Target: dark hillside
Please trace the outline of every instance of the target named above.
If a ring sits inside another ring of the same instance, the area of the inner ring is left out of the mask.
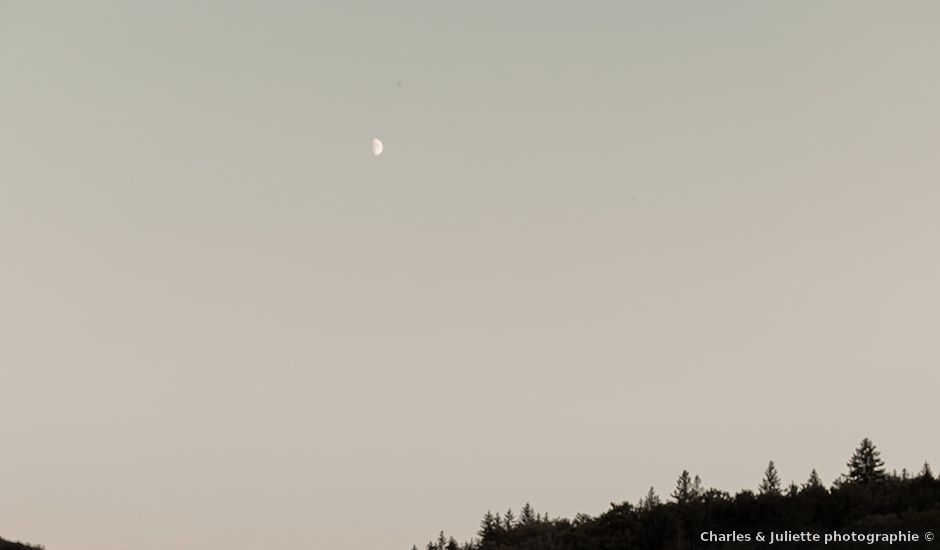
[[[8,541],[0,537],[0,550],[40,550],[43,548],[39,546],[33,546],[17,542]]]
[[[572,519],[548,517],[527,504],[517,513],[486,513],[475,538],[461,544],[442,533],[425,547],[429,550],[610,550],[621,549],[660,550],[719,549],[747,550],[770,547],[770,533],[779,534],[772,548],[808,550],[818,548],[940,548],[935,538],[940,532],[940,481],[926,464],[916,473],[887,473],[875,445],[865,438],[847,463],[848,471],[830,486],[824,485],[814,469],[803,484],[782,485],[774,462],[769,462],[756,492],[746,489],[734,494],[703,487],[699,478],[683,471],[668,499],[660,498],[653,489],[637,503],[610,503],[610,509],[595,517],[580,513]],[[826,535],[837,538],[826,542]]]

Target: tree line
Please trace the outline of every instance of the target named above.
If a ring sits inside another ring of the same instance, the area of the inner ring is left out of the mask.
[[[701,533],[754,533],[758,531],[790,531],[879,533],[915,531],[921,533],[940,531],[940,482],[926,461],[916,474],[906,470],[887,472],[879,451],[870,439],[864,438],[846,463],[847,471],[828,486],[813,468],[805,482],[784,485],[774,462],[770,460],[756,491],[745,489],[733,495],[721,490],[703,487],[700,477],[685,470],[678,477],[674,490],[663,500],[652,487],[635,505],[629,502],[611,503],[610,509],[597,516],[579,514],[572,518],[550,518],[547,513],[539,513],[527,502],[516,515],[511,509],[503,513],[485,512],[475,538],[461,543],[441,532],[436,539],[427,543],[425,550],[607,550],[622,549],[677,550],[729,547],[742,550],[761,547],[767,543],[703,541]],[[778,548],[822,548],[811,543],[776,543]],[[840,548],[877,548],[879,544],[841,543]],[[928,549],[938,542],[922,542],[918,545]]]
[[[45,550],[40,546],[33,546],[17,542],[9,541],[0,537],[0,550]]]

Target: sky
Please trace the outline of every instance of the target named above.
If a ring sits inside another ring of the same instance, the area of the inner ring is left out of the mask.
[[[602,513],[611,502],[636,501],[652,486],[667,496],[683,468],[728,491],[756,487],[768,460],[774,460],[784,481],[804,481],[813,467],[833,481],[863,436],[875,440],[889,469],[940,463],[936,402],[940,381],[940,198],[939,5],[935,2],[548,2],[52,1],[0,0],[0,536],[47,545],[50,550],[244,550],[266,547],[358,550],[420,546],[442,530],[466,541],[485,512],[531,504],[555,517]],[[376,136],[386,145],[380,158],[370,152]]]

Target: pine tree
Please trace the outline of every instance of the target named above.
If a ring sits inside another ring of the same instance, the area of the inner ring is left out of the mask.
[[[671,495],[675,499],[678,504],[683,505],[694,501],[698,495],[698,491],[696,487],[696,483],[692,478],[688,470],[683,470],[678,479],[677,480],[676,488]],[[700,479],[698,483],[700,487]]]
[[[847,464],[849,470],[847,477],[853,482],[866,484],[878,481],[884,480],[886,476],[883,462],[880,458],[880,453],[872,442],[868,438],[864,438]]]
[[[780,479],[772,459],[765,470],[764,477],[759,487],[759,493],[762,495],[781,495]]]
[[[825,489],[820,477],[815,469],[813,469],[807,481],[803,486],[804,491],[809,490],[816,491]]]
[[[934,479],[934,477],[929,463],[925,461],[923,466],[918,476],[919,479],[932,480]]]
[[[572,523],[577,526],[585,525],[591,523],[593,518],[588,514],[584,513],[579,513],[574,516]]]
[[[648,511],[660,505],[661,505],[661,499],[656,493],[653,487],[651,486],[645,497],[641,498],[639,504],[639,508],[642,510]]]
[[[506,530],[512,529],[515,525],[515,517],[510,507],[506,513],[504,517],[504,525]]]
[[[533,507],[527,502],[522,508],[520,512],[519,521],[519,525],[528,525],[537,522],[537,517]]]
[[[500,528],[498,517],[494,515],[491,511],[487,511],[481,522],[479,531],[477,533],[480,538],[482,543],[488,543],[494,540]]]

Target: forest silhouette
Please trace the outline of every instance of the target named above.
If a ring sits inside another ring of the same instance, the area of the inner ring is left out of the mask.
[[[846,465],[848,470],[827,487],[814,468],[802,484],[783,485],[775,464],[770,460],[756,491],[745,489],[733,495],[721,490],[703,487],[701,479],[686,470],[679,475],[674,490],[664,499],[652,489],[635,505],[628,502],[610,503],[610,509],[595,517],[581,513],[572,518],[551,518],[526,502],[516,514],[511,509],[503,513],[486,512],[475,537],[463,544],[441,532],[421,550],[684,550],[728,547],[743,550],[769,546],[765,541],[715,540],[759,532],[917,533],[921,538],[918,542],[897,543],[890,547],[938,548],[940,543],[923,539],[925,534],[940,531],[940,478],[935,476],[927,462],[914,474],[906,470],[887,472],[876,446],[867,438],[862,440]],[[44,547],[0,539],[0,550],[40,550]],[[810,549],[825,547],[821,542],[775,542],[773,547]],[[838,548],[888,548],[886,543],[838,542]],[[702,541],[702,533],[712,533],[712,540]]]
[[[743,534],[754,534],[759,531],[829,533],[915,533],[920,541],[896,543],[892,547],[940,548],[938,541],[927,541],[924,534],[940,530],[940,482],[926,461],[918,472],[887,472],[876,446],[865,437],[846,464],[848,470],[827,487],[814,468],[804,483],[783,485],[774,461],[769,462],[757,490],[744,489],[733,495],[721,490],[703,487],[699,477],[683,470],[668,498],[662,498],[652,489],[635,505],[628,502],[610,503],[610,509],[595,517],[581,513],[572,518],[550,518],[527,503],[517,512],[486,513],[474,538],[462,544],[442,532],[425,546],[426,550],[678,550],[725,547],[743,550],[768,546],[768,542],[741,540]],[[823,548],[823,542],[774,542],[773,548]],[[888,548],[888,543],[850,542],[829,543],[841,548]]]
[[[43,550],[43,546],[33,546],[17,542],[9,541],[0,537],[0,550]]]

